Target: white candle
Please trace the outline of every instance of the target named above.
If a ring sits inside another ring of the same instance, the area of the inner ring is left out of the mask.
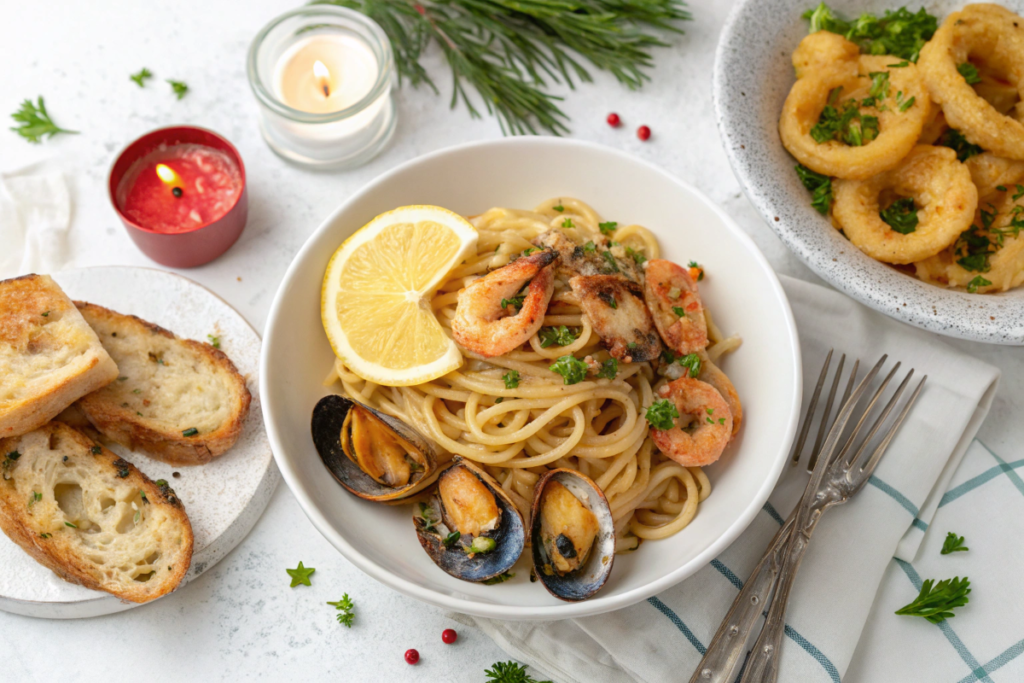
[[[357,103],[370,92],[379,74],[377,60],[365,42],[353,36],[339,33],[310,36],[297,42],[286,50],[278,60],[275,77],[276,93],[283,103],[298,110],[313,113],[326,113],[339,111]]]

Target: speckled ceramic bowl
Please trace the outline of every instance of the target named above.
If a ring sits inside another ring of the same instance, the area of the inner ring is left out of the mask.
[[[822,278],[859,301],[894,318],[940,334],[995,344],[1024,345],[1024,288],[1001,294],[974,294],[927,284],[868,257],[842,237],[810,204],[809,194],[794,174],[795,161],[782,146],[778,133],[778,119],[786,96],[794,81],[790,55],[808,29],[800,14],[817,3],[812,0],[739,0],[725,24],[716,56],[713,89],[717,121],[730,162],[747,195],[785,244]],[[866,11],[878,14],[904,4],[893,0],[836,0],[828,4],[848,19]],[[941,18],[966,3],[943,1],[925,3],[928,10]],[[1024,1],[1000,2],[1017,12],[1024,12]]]

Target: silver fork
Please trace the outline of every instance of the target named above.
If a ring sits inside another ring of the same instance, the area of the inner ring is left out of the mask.
[[[860,399],[888,357],[884,355],[854,390],[859,361],[854,364],[839,410],[822,446],[845,361],[845,354],[840,360],[827,401],[811,459],[812,474],[800,503],[773,538],[764,555],[741,590],[711,642],[704,657],[691,678],[691,683],[731,683],[736,669],[747,650],[746,644],[776,585],[775,599],[756,647],[744,674],[743,683],[774,680],[777,675],[778,651],[784,631],[785,607],[795,574],[814,528],[826,508],[846,501],[866,483],[921,390],[923,378],[866,463],[855,473],[853,467],[898,401],[913,374],[911,369],[853,457],[846,456],[862,429],[869,414],[898,368],[899,364],[890,372],[869,402],[841,450],[833,457],[845,429]],[[793,465],[799,461],[831,363],[831,350],[826,359],[794,450]],[[797,534],[790,533],[794,527],[803,530]],[[825,496],[818,497],[819,488]]]

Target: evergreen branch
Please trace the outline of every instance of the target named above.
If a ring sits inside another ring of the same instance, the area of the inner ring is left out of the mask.
[[[400,82],[406,78],[415,88],[424,83],[437,93],[437,87],[419,61],[430,43],[437,43],[451,68],[453,83],[452,108],[461,101],[473,117],[481,116],[468,91],[475,88],[488,112],[497,117],[505,134],[536,133],[538,128],[557,135],[568,132],[567,117],[557,104],[562,98],[544,92],[549,83],[564,83],[573,89],[576,82],[590,82],[591,76],[585,63],[609,72],[630,89],[640,88],[650,77],[645,71],[653,66],[652,48],[669,45],[650,30],[682,32],[677,23],[691,18],[682,0],[422,0],[314,0],[314,4],[335,4],[359,11],[379,23],[391,41]]]

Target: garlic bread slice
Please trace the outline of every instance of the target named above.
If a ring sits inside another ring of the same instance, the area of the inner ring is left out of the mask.
[[[53,422],[23,435],[0,440],[0,529],[35,559],[67,581],[112,594],[124,600],[143,603],[169,593],[179,585],[190,565],[193,546],[193,530],[180,500],[165,482],[153,483],[134,466],[77,431],[60,422]]]

